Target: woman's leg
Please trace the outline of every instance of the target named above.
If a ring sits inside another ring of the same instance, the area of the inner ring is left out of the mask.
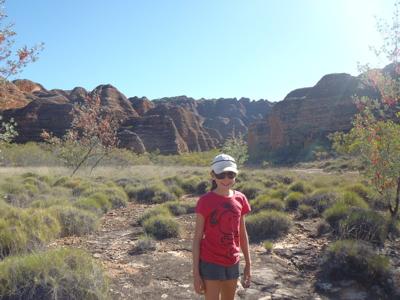
[[[221,284],[224,281],[218,280],[204,280],[205,286],[205,300],[220,300]]]
[[[221,300],[233,300],[234,298],[237,286],[237,279],[234,279],[230,280],[225,280],[221,281]]]

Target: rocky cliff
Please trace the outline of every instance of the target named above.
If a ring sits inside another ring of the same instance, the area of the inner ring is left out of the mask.
[[[52,132],[57,136],[61,136],[70,128],[73,117],[73,105],[85,103],[85,98],[99,96],[104,109],[117,117],[121,125],[118,131],[121,146],[139,153],[158,150],[162,153],[168,154],[210,150],[218,146],[228,137],[239,133],[246,134],[250,123],[263,117],[273,104],[265,100],[253,101],[246,99],[227,99],[197,100],[184,96],[159,99],[153,102],[144,97],[140,98],[134,97],[128,98],[111,85],[100,85],[92,91],[88,91],[81,87],[77,87],[71,90],[63,90],[59,89],[47,90],[41,85],[28,80],[18,80],[3,85],[0,91],[0,110],[6,121],[13,117],[18,124],[17,129],[19,133],[16,142],[41,141],[40,133],[44,130]]]
[[[18,142],[40,141],[40,132],[44,129],[60,136],[69,128],[73,117],[73,105],[83,102],[86,97],[99,96],[103,107],[117,116],[121,123],[118,133],[120,145],[139,153],[159,150],[163,153],[167,154],[209,150],[220,146],[227,137],[240,134],[247,136],[250,152],[253,157],[287,163],[309,158],[315,148],[329,146],[327,135],[336,131],[348,131],[351,127],[351,121],[356,110],[352,97],[356,95],[378,97],[373,89],[363,83],[360,77],[354,77],[348,74],[340,73],[324,75],[314,87],[296,89],[288,94],[284,100],[273,104],[265,100],[254,101],[244,98],[198,99],[182,96],[157,99],[152,101],[144,97],[134,97],[128,98],[111,85],[100,85],[90,92],[79,86],[70,91],[57,89],[49,91],[39,84],[26,80],[19,80],[5,84],[0,87],[0,109],[6,120],[14,116],[18,124]],[[385,71],[391,71],[386,66]]]
[[[348,131],[351,127],[351,122],[356,110],[352,97],[355,95],[364,96],[374,95],[374,91],[363,83],[359,77],[354,77],[348,74],[330,74],[323,77],[314,87],[297,89],[289,93],[283,101],[276,103],[263,120],[255,121],[250,127],[248,135],[249,149],[253,156],[260,158],[268,158],[278,162],[290,163],[302,159],[307,159],[317,146],[325,146],[329,144],[327,135],[336,131]]]

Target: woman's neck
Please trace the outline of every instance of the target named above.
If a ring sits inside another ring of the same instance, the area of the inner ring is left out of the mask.
[[[229,189],[222,189],[218,187],[212,191],[219,195],[224,196],[232,196],[233,194],[233,190]]]

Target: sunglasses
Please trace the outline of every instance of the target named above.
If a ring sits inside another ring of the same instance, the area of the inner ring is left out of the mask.
[[[230,179],[234,179],[236,177],[236,173],[229,171],[228,172],[224,172],[217,174],[214,173],[214,174],[217,180],[218,179],[225,179],[223,178],[228,177]]]

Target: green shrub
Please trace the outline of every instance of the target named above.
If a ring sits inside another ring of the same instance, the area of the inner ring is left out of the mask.
[[[78,199],[74,204],[76,207],[87,210],[94,213],[98,215],[101,215],[111,208],[111,204],[108,200],[107,197],[99,196],[100,197],[94,196],[96,197],[90,196],[92,197],[82,198]]]
[[[247,199],[251,200],[256,198],[259,194],[265,190],[265,189],[261,183],[253,183],[248,182],[238,185],[237,189],[241,191],[242,193],[246,195]]]
[[[357,183],[350,186],[346,187],[346,190],[357,194],[366,201],[368,202],[369,197],[372,191],[369,189],[364,185],[360,183]]]
[[[109,187],[101,191],[106,195],[107,195],[108,199],[111,203],[111,207],[113,208],[117,208],[126,207],[128,201],[128,197],[127,195],[122,188],[115,186],[113,187]]]
[[[264,186],[267,188],[273,188],[277,186],[277,182],[272,180],[267,179],[266,181],[263,181]]]
[[[72,178],[72,177],[65,176],[58,179],[58,180],[54,182],[53,186],[60,186],[72,189],[77,188],[81,183],[82,179],[77,177]]]
[[[44,192],[45,192],[49,191],[50,187],[49,185],[50,181],[50,178],[42,176],[37,175],[32,173],[25,173],[21,175],[23,184],[27,184],[35,186],[37,189],[37,191]]]
[[[137,184],[127,184],[124,188],[125,191],[128,197],[128,201],[135,201],[137,196],[138,191],[143,188],[144,188],[144,186],[140,184],[136,185]]]
[[[282,189],[277,189],[279,190],[275,190],[270,193],[271,198],[279,199],[284,200],[284,199],[287,195],[288,194],[287,191],[286,191]]]
[[[66,205],[66,206],[70,205],[70,201],[64,197],[55,197],[51,196],[51,197],[42,198],[32,201],[32,204],[31,202],[30,207],[35,208],[48,208],[54,206],[62,206]]]
[[[365,209],[369,208],[369,207],[366,201],[361,198],[357,193],[353,192],[345,191],[342,196],[339,200],[339,202],[341,202],[349,206],[356,207],[364,208]]]
[[[101,267],[97,265],[90,255],[80,250],[72,249],[59,249],[46,252],[37,253],[19,257],[10,257],[0,262],[0,294],[3,299],[19,299],[30,300],[39,299],[43,300],[64,299],[94,299],[98,300],[103,299],[109,299],[108,294],[108,281],[105,276]]]
[[[311,217],[316,217],[318,214],[313,207],[312,207],[308,205],[302,204],[300,205],[299,205],[297,213],[298,213],[298,218],[302,219],[313,218]]]
[[[111,209],[112,205],[107,195],[103,192],[101,192],[99,191],[89,196],[88,199],[92,199],[98,204],[98,208],[99,206],[102,210],[104,214],[105,213],[110,209]]]
[[[313,192],[311,195],[307,196],[303,199],[303,203],[312,207],[320,214],[324,212],[327,208],[331,207],[337,200],[337,197],[335,193],[327,190],[325,189],[321,189]]]
[[[138,203],[153,204],[157,203],[161,203],[175,199],[175,196],[169,192],[168,191],[166,187],[162,185],[157,183],[147,187],[140,187],[134,190],[128,191],[128,194],[131,199],[135,199]]]
[[[170,216],[162,215],[158,215],[152,217],[148,219],[143,222],[143,226],[146,233],[153,236],[158,240],[169,238],[178,237],[180,233],[179,223]]]
[[[92,184],[93,183],[86,182],[82,182],[81,180],[77,186],[72,189],[72,192],[73,196],[77,197],[82,196],[88,196],[93,193],[96,189]]]
[[[24,187],[18,181],[14,179],[8,178],[8,180],[6,180],[0,185],[0,189],[3,193],[8,194],[15,194],[13,195],[23,194],[24,192]]]
[[[184,194],[185,193],[183,189],[180,186],[176,185],[170,185],[172,186],[168,186],[168,191],[177,197],[177,198],[181,198]]]
[[[374,243],[380,244],[382,245],[386,239],[388,232],[388,222],[382,215],[377,212],[360,208],[352,208],[349,214],[346,219],[341,220],[339,224],[339,233],[343,239],[352,239],[368,241]]]
[[[31,197],[32,197],[39,192],[39,189],[34,184],[28,183],[24,183],[26,184],[23,184],[24,191]]]
[[[153,197],[152,203],[158,204],[163,203],[174,200],[176,199],[175,195],[174,195],[167,191],[157,191],[155,194],[154,199]]]
[[[350,206],[340,202],[336,203],[331,207],[326,210],[323,214],[324,219],[326,220],[335,232],[339,232],[339,224],[342,219],[344,219],[349,215],[350,211]]]
[[[366,243],[361,241],[344,240],[340,240],[331,244],[328,248],[325,255],[321,268],[324,276],[332,280],[339,280],[348,279],[355,280],[366,286],[379,284],[383,286],[389,290],[393,289],[390,283],[390,268],[389,259],[381,255],[375,254],[371,246]]]
[[[9,207],[6,209],[0,211],[0,258],[10,255],[31,251],[40,247],[60,235],[61,229],[58,221],[49,210],[39,209],[21,209]]]
[[[61,206],[57,206],[52,208],[58,218],[61,225],[61,236],[81,236],[92,232],[96,230],[99,224],[97,215],[85,210],[79,209],[75,207]]]
[[[192,194],[197,194],[197,187],[200,182],[200,178],[198,177],[191,177],[187,179],[183,179],[180,183],[181,188],[187,193]]]
[[[304,196],[302,193],[298,192],[292,192],[288,194],[284,200],[285,202],[286,209],[291,210],[296,210],[300,204],[301,203],[302,203]]]
[[[167,207],[170,212],[175,216],[179,216],[180,215],[194,213],[195,211],[196,204],[195,202],[181,201],[170,201],[162,205],[166,207]]]
[[[135,187],[140,184],[140,180],[136,178],[127,178],[123,177],[125,178],[120,178],[114,181],[116,185],[121,187],[124,188],[125,191],[127,187]]]
[[[178,176],[174,176],[170,177],[167,177],[162,179],[162,181],[167,187],[177,185],[181,185],[182,182],[182,178]]]
[[[3,196],[3,199],[9,204],[15,207],[25,208],[30,206],[32,202],[32,198],[29,194],[25,193],[21,193],[23,194],[7,194]]]
[[[143,223],[147,220],[154,216],[170,216],[171,214],[169,208],[166,206],[159,206],[152,208],[145,211],[142,216],[140,216],[137,222],[138,222],[138,224],[143,226]]]
[[[269,240],[263,242],[263,246],[267,252],[271,252],[273,248],[273,242],[271,241],[267,241]]]
[[[279,237],[284,234],[288,231],[291,225],[290,219],[285,213],[276,211],[263,211],[251,215],[246,218],[246,225],[249,236],[250,242],[257,242],[268,239],[275,238]]]
[[[283,175],[278,174],[278,175],[275,176],[275,180],[283,184],[288,185],[292,183],[293,182],[293,178],[289,176]]]
[[[299,181],[292,183],[289,187],[289,191],[303,193],[303,194],[306,193],[307,188],[304,182],[300,181]]]
[[[282,200],[278,199],[274,199],[267,195],[260,195],[251,203],[253,212],[257,212],[265,209],[283,211],[284,209],[284,204]]]

